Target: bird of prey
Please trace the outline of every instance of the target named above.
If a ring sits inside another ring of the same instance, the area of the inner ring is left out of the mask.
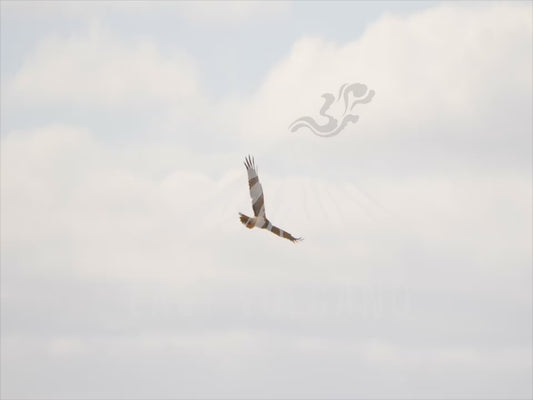
[[[277,227],[273,226],[266,216],[265,211],[263,190],[258,178],[257,171],[253,157],[247,156],[244,163],[247,170],[250,194],[252,201],[252,205],[254,213],[254,217],[249,217],[239,212],[241,222],[248,228],[251,229],[255,227],[266,229],[279,236],[287,239],[294,243],[303,239],[301,238],[297,238]]]

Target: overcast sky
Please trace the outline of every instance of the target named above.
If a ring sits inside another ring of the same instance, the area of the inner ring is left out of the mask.
[[[90,2],[1,2],[1,397],[7,399],[354,398],[387,399],[528,399],[532,397],[532,6],[530,2],[298,2],[294,3]],[[337,94],[342,84],[360,82],[376,93],[371,102],[353,108],[359,119],[336,136],[322,139],[306,129],[290,132],[289,124],[305,114],[319,119],[324,93]],[[248,230],[238,221],[238,212],[252,213],[243,159],[253,153],[265,194],[266,213],[274,224],[306,240],[296,245],[263,230]]]

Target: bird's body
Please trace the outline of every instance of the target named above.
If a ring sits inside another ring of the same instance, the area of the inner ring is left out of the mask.
[[[252,205],[254,213],[254,217],[249,217],[239,212],[241,222],[248,228],[251,229],[255,227],[259,228],[266,229],[279,236],[287,239],[292,242],[296,242],[303,239],[297,238],[277,227],[273,226],[271,222],[267,218],[265,212],[263,190],[258,177],[257,172],[253,158],[247,157],[244,164],[247,170],[250,194],[252,201]]]

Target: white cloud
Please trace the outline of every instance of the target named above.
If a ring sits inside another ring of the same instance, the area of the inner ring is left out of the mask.
[[[180,252],[188,238],[194,233],[195,214],[202,216],[201,205],[205,198],[212,194],[213,186],[209,178],[195,171],[177,171],[162,180],[149,180],[145,174],[132,171],[132,165],[138,163],[137,159],[129,161],[118,153],[108,151],[85,131],[66,126],[52,126],[30,132],[12,133],[2,144],[2,157],[6,166],[2,170],[2,190],[3,224],[6,234],[3,243],[7,252],[29,245],[34,249],[30,258],[37,257],[45,269],[49,263],[57,265],[57,258],[69,254],[68,262],[73,263],[78,273],[104,276],[145,277],[148,273],[144,266],[155,262],[160,273],[176,274],[183,281],[188,273],[185,266],[186,254]],[[159,257],[159,263],[154,258],[160,245],[167,249]],[[60,243],[68,243],[69,250],[63,253]],[[183,267],[175,272],[177,262]],[[169,247],[169,240],[177,245]],[[131,252],[132,247],[140,251]]]
[[[423,239],[425,251],[457,255],[462,261],[445,269],[440,279],[429,284],[425,279],[409,281],[412,287],[445,286],[462,289],[471,284],[469,280],[456,280],[450,273],[474,274],[484,271],[512,281],[516,276],[501,269],[502,263],[509,262],[525,265],[530,245],[527,218],[532,195],[529,181],[519,176],[436,176],[396,181],[375,176],[372,182],[364,185],[373,195],[369,196],[354,182],[341,178],[331,182],[319,177],[291,175],[279,176],[270,172],[265,163],[258,159],[267,201],[267,213],[274,223],[307,240],[296,249],[267,232],[248,232],[239,225],[236,212],[251,213],[244,168],[239,168],[240,161],[221,174],[214,175],[211,165],[196,170],[181,166],[156,174],[149,172],[159,169],[160,160],[152,156],[153,149],[136,148],[125,152],[107,149],[93,138],[90,132],[66,126],[51,126],[31,132],[12,133],[3,141],[2,198],[5,253],[18,257],[20,249],[30,245],[34,250],[29,257],[43,260],[61,258],[68,247],[69,258],[60,262],[70,264],[81,274],[126,279],[165,278],[178,284],[220,274],[219,265],[236,256],[231,252],[261,241],[265,252],[276,251],[286,256],[296,257],[294,261],[310,281],[324,279],[322,269],[308,270],[309,266],[335,261],[340,267],[332,281],[372,281],[377,263],[387,272],[385,282],[394,286],[405,285],[410,267],[397,265],[396,258]],[[238,262],[227,264],[232,270],[232,279],[250,279],[245,252]],[[183,156],[179,147],[165,155],[172,160]],[[359,266],[357,274],[349,267],[349,260],[358,260]],[[487,290],[495,290],[498,281],[488,282]],[[434,258],[424,253],[425,262],[435,262]],[[201,250],[209,243],[211,251],[207,253]],[[380,254],[383,246],[389,247],[389,252]],[[520,268],[514,271],[520,275],[526,272]],[[464,262],[470,262],[472,269],[465,268]],[[139,160],[143,160],[142,168],[138,168]]]
[[[68,37],[50,37],[43,39],[35,50],[24,62],[17,74],[7,83],[6,98],[20,105],[34,104],[41,105],[66,105],[115,107],[120,106],[159,105],[166,102],[181,103],[193,103],[199,99],[200,90],[196,68],[192,59],[185,54],[163,55],[155,43],[147,39],[134,43],[125,42],[109,31],[94,24],[88,32]]]
[[[96,131],[60,123],[5,133],[1,145],[2,332],[2,394],[6,397],[134,397],[288,397],[442,397],[515,398],[531,396],[531,161],[531,57],[531,23],[522,7],[491,6],[474,9],[442,7],[408,17],[385,17],[369,28],[363,37],[349,44],[332,44],[320,39],[302,39],[268,77],[248,107],[228,101],[211,110],[200,129],[229,131],[234,117],[243,116],[246,134],[231,136],[206,151],[215,133],[197,138],[197,148],[188,141],[198,133],[198,125],[169,144],[155,143],[150,135],[125,147],[98,140]],[[50,52],[35,52],[51,72],[54,53],[65,69],[69,61],[100,83],[108,67],[148,56],[148,69],[174,80],[172,58],[117,41],[98,30],[87,36],[49,42]],[[292,117],[317,110],[317,96],[352,80],[364,82],[377,93],[374,101],[360,109],[361,121],[332,140],[287,132]],[[94,89],[75,81],[76,89],[48,93],[35,85],[49,75],[27,63],[18,77],[29,76],[24,101],[91,104],[121,105],[131,110],[130,90],[144,92],[151,101],[175,102],[196,95],[197,82],[188,95],[153,86],[161,77],[128,86],[134,74],[126,73],[112,97],[103,86]],[[249,231],[238,223],[237,212],[252,212],[240,150],[246,147],[255,154],[265,192],[267,213],[274,223],[306,239],[296,246],[265,231]],[[93,75],[85,67],[84,54],[109,55]],[[192,111],[205,116],[205,110],[196,104]]]
[[[413,120],[420,129],[432,128],[436,121],[442,122],[478,120],[497,110],[509,110],[504,106],[518,98],[523,103],[528,97],[532,82],[531,73],[532,64],[530,52],[532,29],[529,6],[491,5],[484,7],[465,7],[441,6],[408,16],[385,16],[370,26],[360,38],[348,43],[333,43],[318,38],[304,37],[294,44],[291,53],[274,68],[248,106],[241,130],[243,140],[287,140],[289,124],[302,115],[317,116],[323,101],[319,96],[327,91],[336,94],[342,83],[361,82],[377,92],[372,103],[358,107],[360,118],[359,123],[340,134],[354,136],[358,131],[366,137],[377,137],[382,140],[394,140],[398,129],[413,129]]]

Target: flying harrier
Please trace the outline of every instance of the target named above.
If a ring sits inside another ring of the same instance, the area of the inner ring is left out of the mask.
[[[250,193],[254,213],[254,217],[249,217],[239,212],[241,222],[248,228],[251,229],[255,227],[266,229],[279,236],[287,239],[294,243],[295,242],[302,240],[302,238],[297,238],[277,227],[273,226],[266,216],[264,205],[264,197],[262,187],[259,181],[254,160],[252,157],[248,156],[245,160],[244,164],[247,170]]]

